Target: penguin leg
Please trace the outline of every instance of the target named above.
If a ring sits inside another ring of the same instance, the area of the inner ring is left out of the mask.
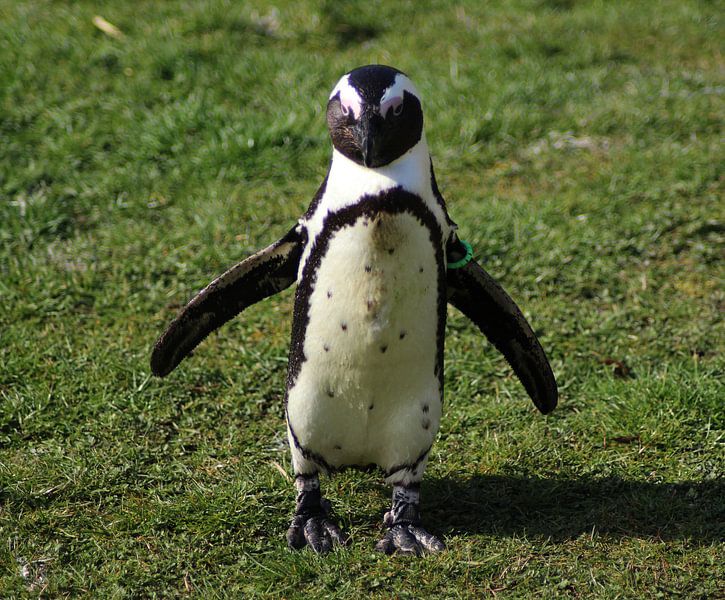
[[[297,474],[295,480],[295,486],[297,490],[296,506],[292,521],[286,535],[288,544],[291,549],[298,550],[308,544],[317,554],[325,554],[330,551],[335,544],[343,545],[347,544],[347,538],[335,522],[331,520],[331,505],[329,501],[321,496],[318,473],[314,473],[309,475]]]
[[[437,537],[430,533],[421,526],[420,511],[420,481],[405,484],[401,483],[395,484],[392,497],[392,507],[384,514],[384,524],[388,529],[385,535],[375,546],[375,550],[388,554],[399,553],[419,556],[426,552],[435,553],[445,550],[445,544]]]

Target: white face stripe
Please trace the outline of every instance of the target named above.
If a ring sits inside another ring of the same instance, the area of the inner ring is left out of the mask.
[[[343,107],[343,111],[351,109],[356,119],[361,115],[362,109],[362,101],[356,89],[351,85],[347,74],[340,79],[330,95],[331,100],[339,91],[341,106]]]
[[[397,73],[393,84],[386,89],[381,97],[380,108],[379,112],[384,118],[390,109],[396,107],[402,103],[406,91],[417,97],[420,100],[419,94],[412,81],[406,76],[401,73]],[[329,98],[332,99],[336,94],[340,93],[340,100],[343,110],[351,110],[356,120],[361,115],[363,102],[357,91],[349,82],[349,76],[345,75],[338,82],[332,91]]]
[[[420,97],[414,85],[410,79],[401,73],[397,73],[395,78],[394,83],[385,90],[381,99],[380,108],[380,114],[385,117],[389,109],[397,106],[402,103],[406,91],[410,93],[420,100]]]

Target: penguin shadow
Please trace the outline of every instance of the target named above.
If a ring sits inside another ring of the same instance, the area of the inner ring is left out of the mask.
[[[525,476],[490,476],[478,475],[467,479],[447,478],[429,478],[424,481],[423,497],[425,518],[436,531],[445,535],[480,534],[503,537],[526,535],[561,542],[585,535],[598,535],[621,538],[652,538],[662,540],[688,539],[700,543],[722,542],[725,537],[725,482],[721,479],[675,483],[651,483],[625,480],[617,477],[589,478],[541,478]]]

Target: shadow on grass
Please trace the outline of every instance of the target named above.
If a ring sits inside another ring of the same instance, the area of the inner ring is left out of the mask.
[[[436,530],[444,534],[475,533],[504,536],[517,535],[538,536],[557,541],[565,541],[592,534],[611,537],[650,538],[665,540],[686,539],[705,543],[725,540],[725,483],[721,480],[664,484],[630,481],[615,477],[592,479],[536,478],[521,476],[476,476],[469,479],[429,478],[424,481],[424,509],[427,519]]]

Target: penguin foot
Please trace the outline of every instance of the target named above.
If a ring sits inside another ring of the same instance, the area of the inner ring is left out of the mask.
[[[286,536],[289,547],[294,550],[299,550],[307,545],[315,552],[319,554],[327,554],[335,544],[342,545],[347,544],[347,537],[330,517],[332,511],[330,502],[321,496],[317,474],[310,475],[296,475],[295,484],[298,491],[296,502],[296,510]]]
[[[406,486],[398,484],[394,488],[391,509],[384,514],[384,525],[388,527],[388,531],[382,539],[376,544],[375,549],[388,555],[398,552],[402,554],[419,556],[426,552],[431,553],[436,553],[445,549],[445,545],[441,540],[424,529],[420,524],[420,493],[418,482]]]
[[[436,553],[445,549],[445,544],[438,538],[430,533],[421,526],[410,523],[400,523],[391,527],[385,535],[376,545],[375,550],[389,555],[399,552],[399,554],[420,556],[426,552],[431,553]]]
[[[348,538],[334,521],[329,518],[330,510],[330,502],[321,498],[319,511],[305,511],[305,513],[295,513],[286,536],[289,547],[294,550],[302,549],[307,545],[315,552],[319,554],[327,554],[336,545],[347,545]]]

